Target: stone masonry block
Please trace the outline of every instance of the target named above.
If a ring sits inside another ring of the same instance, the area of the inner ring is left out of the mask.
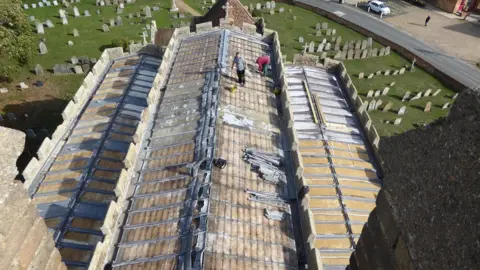
[[[18,213],[17,217],[14,222],[11,230],[0,235],[4,239],[2,239],[5,246],[0,253],[0,265],[9,266],[11,265],[16,254],[18,254],[23,243],[27,235],[32,228],[35,222],[38,217],[34,203],[30,203],[25,211]],[[39,221],[43,223],[43,219]]]
[[[128,189],[129,183],[129,176],[126,170],[124,169],[122,169],[118,180],[114,191],[117,197],[121,197],[119,196],[125,197]]]
[[[43,237],[41,242],[33,258],[33,259],[28,267],[29,270],[40,270],[45,269],[47,263],[53,250],[55,249],[55,244],[53,240],[53,236],[52,233],[48,232]]]
[[[211,29],[212,31],[213,25],[212,27],[212,23],[211,21],[209,22],[204,23],[196,24],[196,29],[197,33],[201,33],[210,31]]]
[[[58,126],[52,135],[52,142],[56,143],[59,140],[63,137],[66,131],[68,126],[68,122],[63,122],[62,124]]]
[[[375,207],[370,214],[368,220],[368,229],[370,241],[375,242],[375,252],[374,256],[377,257],[379,262],[384,269],[393,269],[395,264],[393,253],[391,247],[390,247],[386,238],[385,233],[380,223],[379,216]]]
[[[108,60],[112,60],[113,59],[122,57],[124,54],[123,48],[121,47],[114,47],[116,48],[111,48],[104,50],[107,52],[108,56]]]
[[[105,257],[105,246],[102,242],[98,242],[95,248],[95,250],[89,265],[88,270],[103,270],[104,268],[104,260],[101,259]]]
[[[124,162],[125,168],[129,168],[134,167],[137,155],[136,146],[133,142],[129,146]]]
[[[66,120],[67,122],[71,120],[75,117],[76,117],[78,112],[78,108],[74,102],[72,101],[70,101],[62,113],[62,116],[65,122]]]
[[[305,243],[306,242],[313,246],[312,242],[313,243],[316,237],[315,222],[313,214],[311,210],[307,210],[302,213],[303,217],[302,230],[303,228],[303,235],[305,239]]]
[[[79,106],[83,105],[85,103],[88,96],[89,92],[85,87],[84,85],[81,85],[77,91],[73,98],[73,101]]]
[[[408,247],[405,242],[403,238],[403,236],[400,236],[394,251],[396,264],[396,269],[415,269],[415,268],[409,253]]]
[[[42,165],[41,164],[36,158],[32,158],[24,170],[22,174],[25,180],[24,184],[24,188],[27,189],[29,188],[36,176],[40,170]]]
[[[184,36],[188,36],[190,33],[190,26],[186,26],[184,27],[176,28],[176,37],[179,38],[183,37]]]
[[[321,258],[320,253],[317,249],[313,248],[308,251],[307,259],[308,269],[312,269],[323,270],[323,265],[321,261]]]
[[[372,269],[370,266],[366,253],[364,245],[363,240],[361,237],[357,243],[356,250],[354,251],[355,255],[355,258],[357,262],[358,269]]]
[[[0,222],[0,233],[5,234],[10,231],[13,227],[17,218],[19,218],[19,213],[23,213],[29,205],[29,198],[26,191],[22,188],[22,184],[18,181],[13,181],[12,179],[8,179],[9,182],[12,182],[10,186],[1,190],[0,205],[0,211],[1,215]]]
[[[28,233],[25,237],[22,245],[15,257],[12,264],[17,266],[21,269],[26,269],[32,261],[35,254],[42,241],[43,237],[49,235],[48,230],[43,220],[41,217],[37,217],[34,224]]]
[[[101,76],[104,71],[105,71],[106,65],[103,61],[98,61],[94,66],[92,69],[93,74],[98,77]]]
[[[89,72],[86,77],[85,77],[82,85],[86,88],[88,89],[92,89],[95,85],[95,84],[97,77],[91,72]]]
[[[119,209],[117,204],[116,203],[112,201],[110,204],[105,217],[104,222],[100,229],[105,235],[109,235],[113,232],[112,231],[115,226],[119,213]]]
[[[63,269],[61,268],[66,266],[65,265],[61,260],[61,255],[58,250],[59,249],[54,249],[51,253],[46,266],[45,269],[48,270],[52,270]]]
[[[38,157],[41,162],[44,162],[48,157],[54,148],[55,146],[52,142],[47,136],[42,143],[40,147],[37,152]]]
[[[376,203],[376,207],[380,222],[385,232],[386,238],[388,242],[390,248],[394,247],[397,241],[400,234],[400,231],[397,225],[398,220],[398,214],[397,210],[393,207],[391,197],[389,193],[383,189],[381,189],[377,197]]]

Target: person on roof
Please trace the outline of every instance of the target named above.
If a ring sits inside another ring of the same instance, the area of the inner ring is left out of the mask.
[[[270,63],[270,57],[268,55],[264,55],[257,58],[256,63],[258,64],[258,68],[260,72],[263,72],[263,75],[266,76],[267,74],[267,68]]]
[[[231,68],[232,68],[232,70],[235,65],[237,70],[238,83],[242,86],[246,85],[245,84],[245,73],[246,63],[244,59],[241,56],[239,52],[237,52],[234,59],[233,60]]]

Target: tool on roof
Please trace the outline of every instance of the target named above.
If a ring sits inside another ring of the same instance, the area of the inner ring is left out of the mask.
[[[285,219],[286,215],[286,213],[281,211],[274,210],[266,208],[265,207],[264,212],[265,217],[271,220],[275,220],[279,221]]]
[[[264,203],[265,203],[277,206],[284,206],[290,202],[288,199],[284,198],[277,193],[262,192],[258,191],[254,191],[249,189],[245,189],[245,192],[249,195],[248,200]]]
[[[251,164],[251,168],[258,173],[263,180],[277,184],[283,183],[286,184],[287,182],[285,173],[282,169],[283,165],[283,161],[282,157],[277,154],[269,153],[254,149],[255,148],[245,148],[243,158],[247,163]]]

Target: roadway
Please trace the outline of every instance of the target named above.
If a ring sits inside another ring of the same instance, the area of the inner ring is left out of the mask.
[[[422,41],[417,39],[405,32],[396,28],[380,19],[369,15],[363,11],[346,5],[342,5],[335,1],[330,2],[321,0],[296,0],[299,2],[314,6],[335,14],[355,24],[360,25],[379,36],[383,37],[409,50],[417,55],[439,70],[449,75],[453,78],[465,85],[471,88],[475,88],[480,86],[480,70],[475,67],[444,52]]]

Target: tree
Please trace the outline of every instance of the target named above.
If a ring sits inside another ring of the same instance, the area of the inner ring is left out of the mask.
[[[10,81],[14,78],[15,73],[19,71],[21,67],[29,62],[36,53],[36,48],[34,43],[34,39],[32,35],[31,26],[28,21],[26,14],[22,11],[20,0],[0,0],[0,81]]]

